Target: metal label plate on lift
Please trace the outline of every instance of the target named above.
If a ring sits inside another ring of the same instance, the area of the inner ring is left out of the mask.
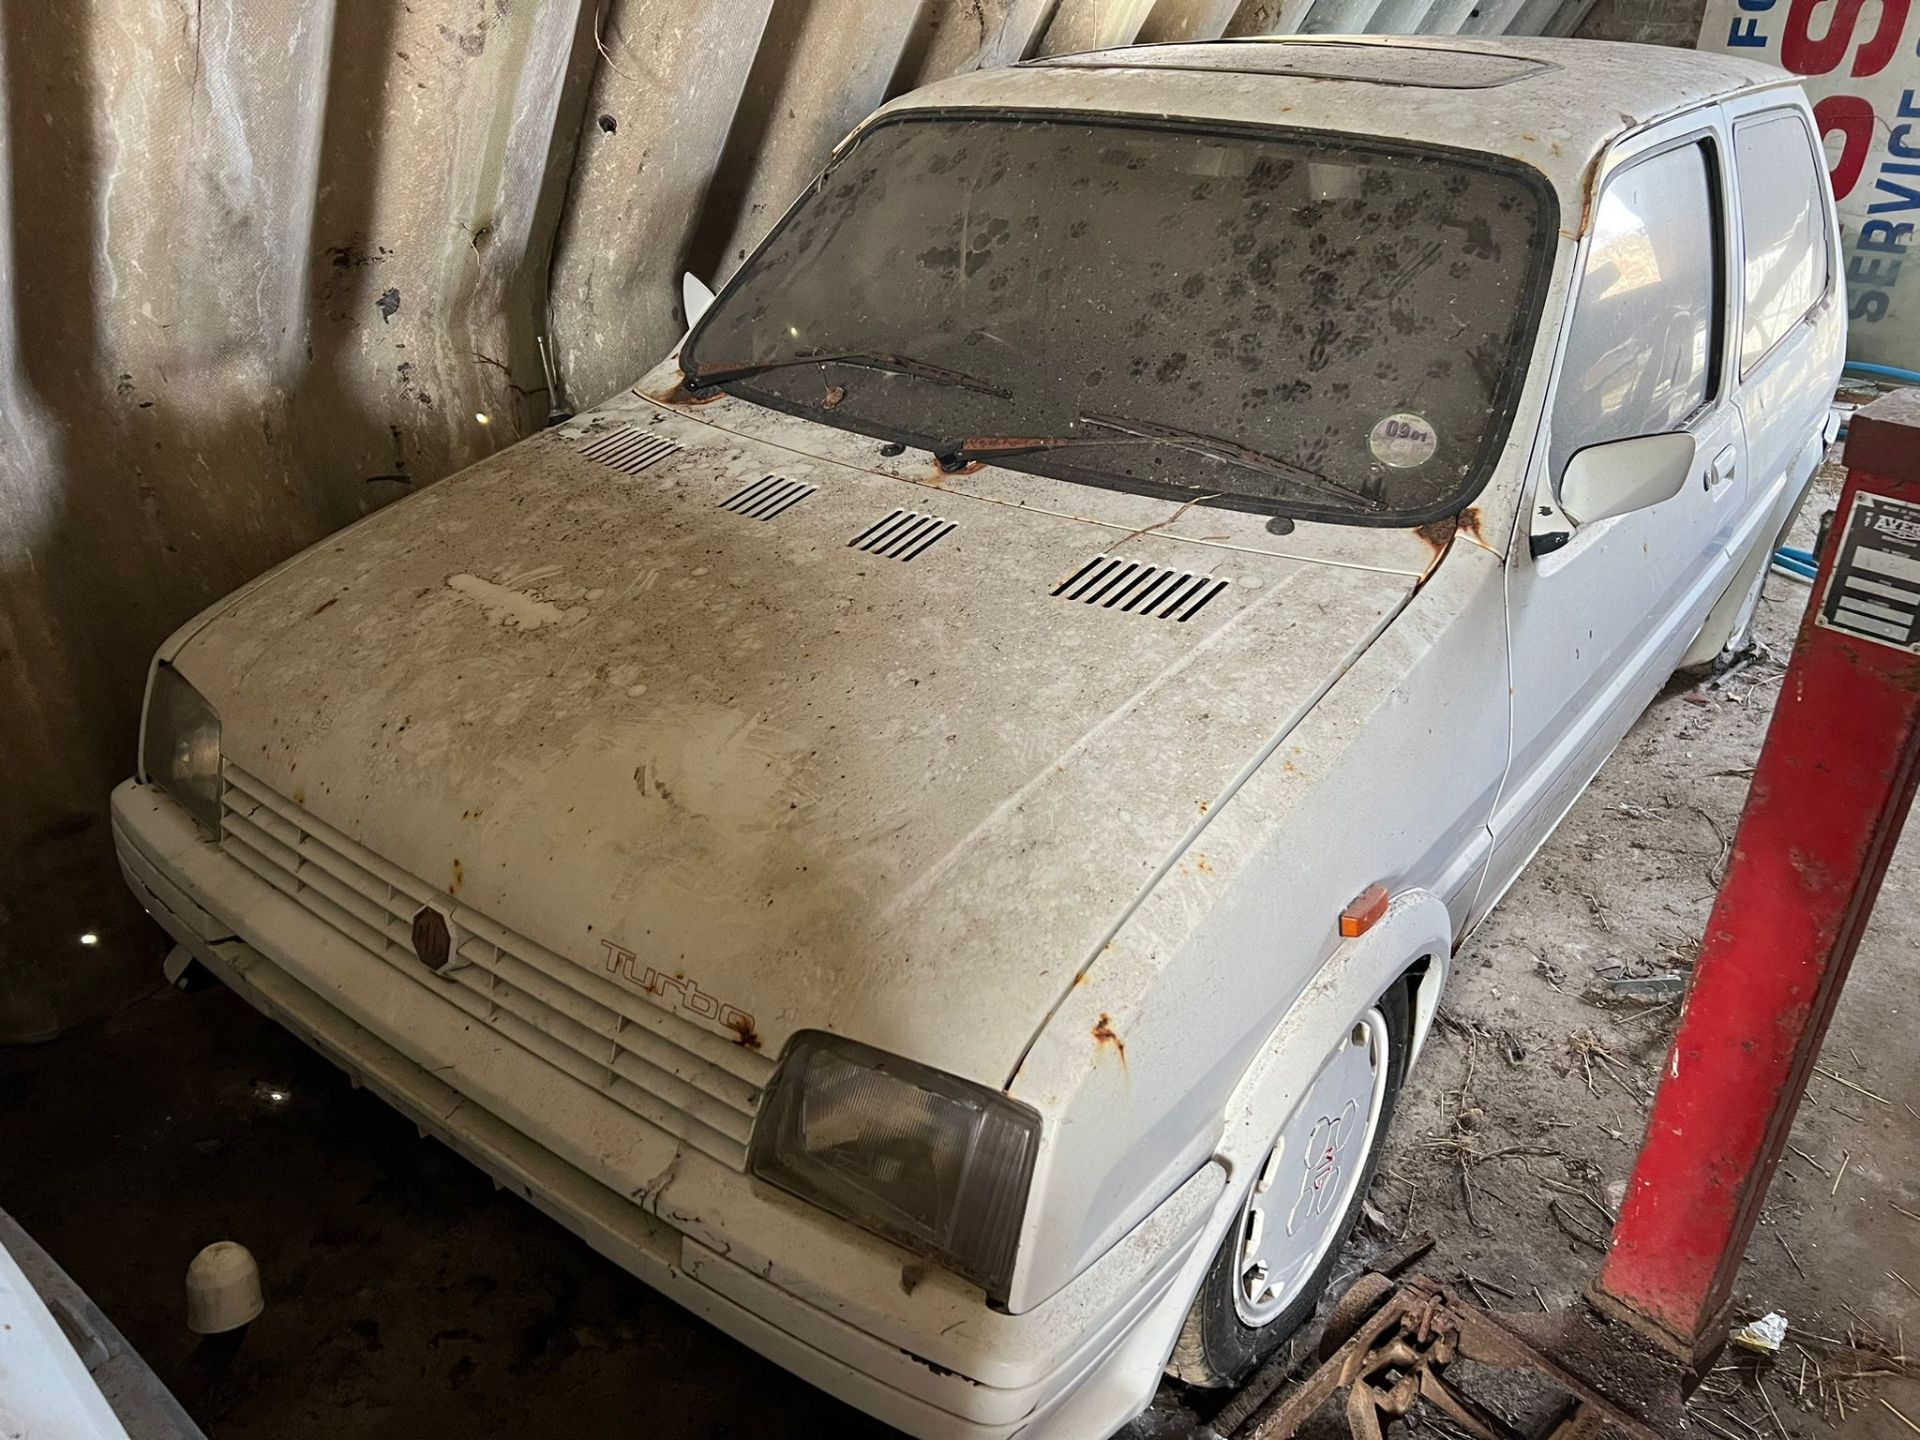
[[[1872,493],[1858,493],[1837,540],[1838,554],[1814,620],[1817,625],[1914,654],[1920,654],[1920,505]]]

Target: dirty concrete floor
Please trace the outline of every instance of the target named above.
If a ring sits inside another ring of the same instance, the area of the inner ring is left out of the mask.
[[[469,1435],[706,1437],[884,1433],[653,1294],[409,1125],[217,986],[194,994],[163,991],[106,1023],[48,1046],[0,1052],[0,1199],[107,1311],[217,1440]],[[1611,977],[1683,970],[1691,959],[1778,685],[1780,665],[1761,660],[1712,690],[1669,687],[1486,927],[1462,950],[1441,1025],[1404,1101],[1359,1252],[1424,1228],[1439,1237],[1429,1272],[1477,1283],[1495,1305],[1566,1304],[1594,1271],[1597,1238],[1629,1170],[1676,1007],[1621,1003],[1606,994]],[[1889,1405],[1920,1422],[1920,1380],[1876,1375],[1823,1384],[1820,1377],[1914,1367],[1884,1358],[1919,1332],[1920,1208],[1920,840],[1900,851],[1837,1018],[1817,1077],[1741,1282],[1742,1317],[1779,1309],[1792,1323],[1787,1351],[1771,1365],[1730,1361],[1699,1398],[1703,1435],[1911,1437]],[[236,1351],[195,1346],[181,1323],[180,1276],[194,1251],[218,1237],[243,1240],[261,1260],[270,1304]],[[1784,660],[1807,590],[1778,576],[1770,583],[1761,638]],[[1137,1433],[1172,1440],[1193,1422],[1171,1386]]]

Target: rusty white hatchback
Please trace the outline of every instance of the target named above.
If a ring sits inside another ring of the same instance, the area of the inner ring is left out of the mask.
[[[1457,943],[1500,895],[1672,669],[1738,639],[1769,550],[1813,470],[1842,349],[1832,216],[1806,102],[1778,71],[1684,52],[1583,44],[1336,41],[1172,45],[1069,57],[961,78],[893,103],[860,129],[706,309],[677,352],[629,393],[368,518],[215,607],[169,640],[153,667],[138,776],[113,797],[128,879],[191,955],[434,1133],[693,1312],[876,1417],[921,1436],[1106,1435],[1147,1404],[1163,1371],[1212,1385],[1239,1378],[1309,1313],[1351,1224]]]

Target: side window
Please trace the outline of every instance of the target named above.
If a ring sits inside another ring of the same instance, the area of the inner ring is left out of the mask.
[[[1744,375],[1826,294],[1829,278],[1828,237],[1820,187],[1827,184],[1823,166],[1817,166],[1810,136],[1798,113],[1782,112],[1737,124],[1734,135],[1744,246],[1745,307],[1741,345],[1741,370]]]
[[[1572,454],[1593,444],[1676,429],[1711,396],[1719,309],[1720,263],[1711,165],[1705,144],[1691,143],[1658,153],[1610,177],[1598,200],[1588,256],[1580,280],[1552,418],[1550,462],[1556,482]]]

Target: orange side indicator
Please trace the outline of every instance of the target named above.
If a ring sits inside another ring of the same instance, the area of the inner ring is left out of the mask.
[[[1338,916],[1338,932],[1344,938],[1356,938],[1366,933],[1386,914],[1390,899],[1389,893],[1383,885],[1375,883],[1370,885],[1347,905]]]

